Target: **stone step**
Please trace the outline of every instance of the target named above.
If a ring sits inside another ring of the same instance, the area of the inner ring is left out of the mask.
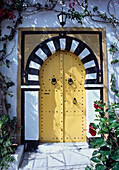
[[[62,151],[63,150],[77,150],[89,148],[89,146],[87,142],[82,142],[78,143],[79,142],[75,143],[47,143],[39,144],[38,146],[38,150],[37,148],[36,152],[45,153],[49,152],[49,153]]]

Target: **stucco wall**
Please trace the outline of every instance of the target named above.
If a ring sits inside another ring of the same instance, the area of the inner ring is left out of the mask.
[[[9,111],[11,115],[17,115],[17,77],[18,65],[18,61],[17,57],[18,57],[17,53],[18,49],[18,32],[17,32],[14,39],[8,43],[8,47],[7,52],[9,54],[13,48],[13,52],[8,57],[9,60],[11,61],[10,68],[7,68],[3,66],[2,70],[3,74],[4,74],[11,78],[11,80],[16,84],[11,89],[13,92],[13,96],[12,98],[8,97],[8,102],[12,104],[12,105]],[[113,93],[110,90],[110,81],[111,73],[113,73],[113,67],[110,63],[111,59],[112,61],[112,56],[108,51],[109,48],[112,43],[116,42],[115,34],[114,30],[110,24],[104,24],[96,22],[94,22],[87,17],[88,18],[85,18],[83,23],[82,25],[78,23],[74,20],[71,20],[67,19],[67,23],[66,23],[65,27],[87,27],[96,28],[105,27],[106,29],[107,47],[107,51],[108,75],[109,101],[112,102],[114,101],[114,97]],[[20,26],[19,24],[19,28],[22,27],[31,27],[35,28],[36,27],[60,27],[60,25],[57,18],[57,12],[49,11],[45,12],[41,12],[31,15],[26,14],[28,13],[24,13],[23,23]],[[107,6],[108,0],[106,0],[102,2],[102,0],[89,0],[89,7],[92,11],[92,7],[97,5],[102,12],[107,11]],[[116,73],[117,81],[116,86],[119,90],[119,73],[118,64],[116,64]],[[4,29],[4,33],[8,34],[7,33],[8,31],[6,27],[7,23],[11,24],[10,23],[10,21],[4,21],[3,23],[2,21],[2,26]],[[119,6],[118,2],[119,1],[115,0],[116,7],[115,14],[118,18],[119,16],[119,12],[118,14]],[[56,8],[57,10],[61,10],[61,6],[59,3]],[[64,8],[66,12],[68,9],[68,7],[66,6]],[[112,13],[114,12],[112,6],[110,6],[110,9],[112,9]],[[118,51],[116,54],[117,58],[119,54],[119,52]],[[81,10],[80,8],[78,9],[77,5],[76,8],[77,10]],[[38,2],[35,0],[34,0],[34,2]],[[43,2],[45,1],[43,0],[42,0]]]

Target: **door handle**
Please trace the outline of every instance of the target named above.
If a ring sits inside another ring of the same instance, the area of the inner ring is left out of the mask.
[[[77,102],[76,98],[73,99],[73,104],[76,104]]]

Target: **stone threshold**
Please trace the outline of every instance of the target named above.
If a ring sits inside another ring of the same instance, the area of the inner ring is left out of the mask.
[[[10,165],[8,169],[9,170],[18,170],[21,162],[22,162],[22,158],[24,153],[24,145],[19,145],[15,153],[16,154],[11,155],[14,157],[14,160]]]

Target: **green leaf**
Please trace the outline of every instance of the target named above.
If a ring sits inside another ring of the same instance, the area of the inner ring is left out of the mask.
[[[96,164],[95,169],[98,170],[105,170],[106,167],[104,165],[100,164]]]
[[[119,170],[119,162],[115,162],[113,165],[113,168],[110,170]]]
[[[119,147],[118,147],[111,156],[112,159],[116,161],[119,161]]]
[[[93,170],[92,167],[87,166],[85,169],[86,170]]]
[[[95,150],[92,154],[92,156],[94,156],[100,152],[97,150]]]
[[[100,109],[96,109],[95,112],[102,112],[102,110]]]
[[[102,146],[106,146],[107,144],[104,140],[103,138],[99,137],[100,138],[96,138],[91,144],[92,147],[96,147],[97,148]]]
[[[92,161],[97,163],[101,161],[100,160],[99,158],[95,156],[96,157],[92,157],[91,159]]]
[[[93,9],[94,13],[95,12],[99,9],[98,8],[96,5]]]
[[[109,129],[114,128],[115,128],[117,124],[117,120],[115,120],[110,126],[109,124]]]
[[[108,128],[104,127],[104,129],[102,126],[102,130],[104,133],[108,133],[109,132]]]
[[[119,94],[115,94],[118,98],[119,98]]]

